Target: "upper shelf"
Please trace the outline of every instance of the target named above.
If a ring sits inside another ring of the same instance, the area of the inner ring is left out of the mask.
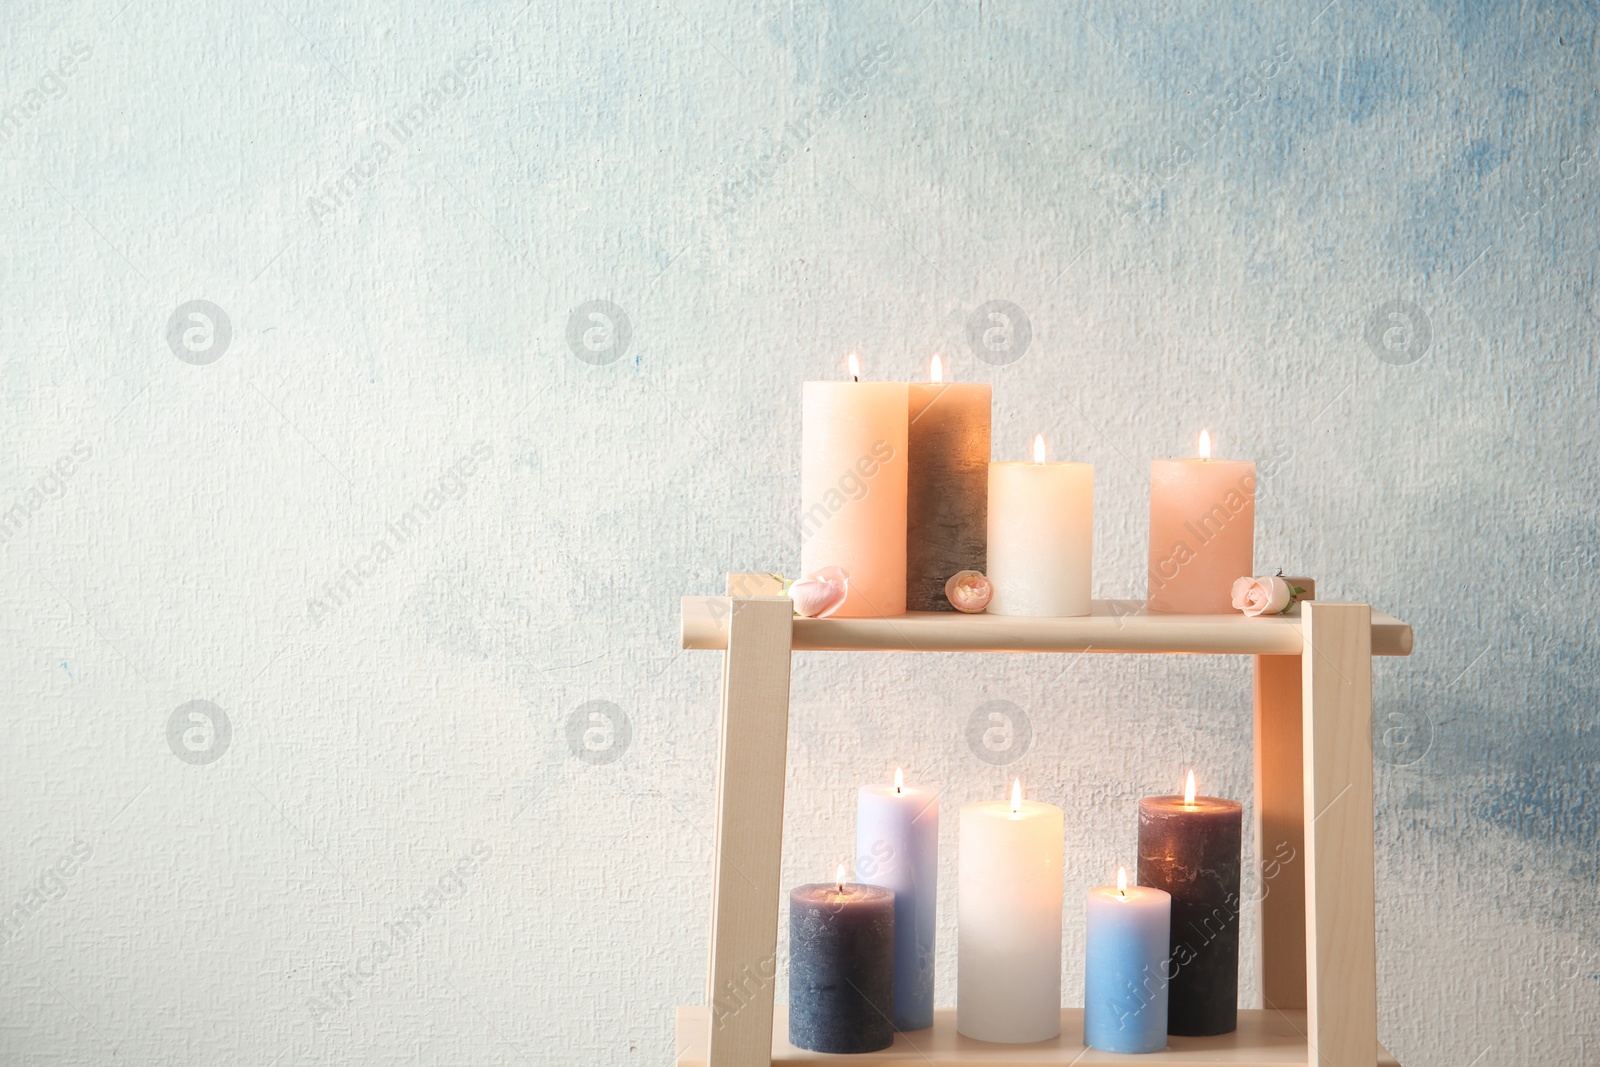
[[[1300,605],[1284,616],[1248,618],[1240,614],[1214,615],[1178,615],[1147,612],[1141,600],[1096,600],[1088,617],[1052,618],[919,612],[877,619],[793,619],[792,648],[796,650],[1171,653],[1261,655],[1299,655],[1303,649]],[[731,600],[722,596],[692,596],[682,598],[682,647],[688,649],[726,649]],[[1412,652],[1413,637],[1410,625],[1374,609],[1372,613],[1372,654],[1378,656],[1406,656]]]

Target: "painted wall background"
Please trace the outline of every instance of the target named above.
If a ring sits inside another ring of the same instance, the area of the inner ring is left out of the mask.
[[[1417,654],[1377,664],[1377,873],[1382,1036],[1408,1066],[1600,1059],[1595,582],[1598,419],[1596,14],[1577,3],[905,4],[416,5],[112,0],[7,4],[0,106],[1,566],[4,570],[0,1060],[13,1063],[672,1064],[671,1006],[703,997],[718,656],[677,650],[677,597],[720,590],[724,571],[795,567],[799,383],[860,350],[875,376],[917,377],[938,350],[960,378],[994,382],[996,455],[1019,456],[1035,431],[1097,467],[1097,596],[1141,593],[1149,458],[1186,452],[1206,425],[1223,453],[1260,460],[1259,567],[1318,576],[1320,596],[1368,599],[1416,626]],[[1203,660],[800,656],[795,679],[785,882],[813,881],[851,851],[854,787],[903,765],[959,802],[996,796],[1014,773],[1069,810],[1068,886],[1089,885],[1133,849],[1135,796],[1172,789],[1191,763],[1212,792],[1249,797],[1247,665]],[[964,740],[973,713],[994,700],[1015,705],[1010,763]],[[995,299],[1030,341],[979,359],[967,334]],[[953,820],[947,820],[941,1002],[954,997]],[[1082,920],[1068,909],[1066,997],[1081,997]]]

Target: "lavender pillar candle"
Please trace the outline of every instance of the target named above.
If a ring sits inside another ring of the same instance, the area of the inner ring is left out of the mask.
[[[934,964],[936,933],[936,889],[938,858],[939,803],[937,789],[905,784],[901,770],[895,770],[893,786],[864,786],[858,792],[857,846],[857,875],[864,881],[893,891],[895,904],[894,1029],[913,1032],[934,1025]]]
[[[823,1053],[862,1053],[884,1049],[893,1042],[894,892],[880,887],[845,883],[842,866],[834,883],[804,885],[790,892],[790,1008],[789,1041],[796,1048]]]
[[[1206,1037],[1234,1031],[1237,1023],[1242,807],[1237,801],[1196,796],[1192,771],[1183,796],[1148,797],[1140,800],[1138,883],[1168,892],[1172,896],[1168,1000],[1168,1034]]]
[[[963,570],[986,571],[988,472],[990,457],[992,386],[978,383],[942,383],[937,356],[933,358],[932,383],[909,385],[906,538],[906,608],[915,611],[954,611],[944,591],[948,578]]]

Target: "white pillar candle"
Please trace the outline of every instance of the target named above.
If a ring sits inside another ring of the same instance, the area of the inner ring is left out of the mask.
[[[1045,463],[1043,436],[1035,438],[1033,462],[991,462],[989,473],[987,576],[994,591],[987,611],[998,615],[1067,617],[1089,615],[1091,606],[1093,507],[1093,465],[1082,463]]]
[[[900,615],[906,611],[906,530],[908,386],[904,383],[859,382],[859,363],[851,355],[851,382],[807,381],[803,387],[800,532],[802,576],[834,565],[848,572],[848,596],[834,617],[871,617]]]
[[[1209,433],[1201,432],[1198,458],[1152,460],[1148,606],[1151,611],[1192,614],[1231,613],[1231,590],[1234,580],[1253,574],[1254,513],[1256,477],[1254,462],[1211,459]]]
[[[961,1035],[990,1042],[1025,1043],[1056,1038],[1060,1029],[1064,826],[1063,810],[1053,805],[1021,799],[1020,782],[1014,784],[1010,801],[970,803],[961,807],[958,864],[958,973],[957,1026]]]

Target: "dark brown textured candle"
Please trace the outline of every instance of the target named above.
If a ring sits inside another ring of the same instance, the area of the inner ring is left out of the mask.
[[[909,386],[907,490],[907,611],[954,611],[945,594],[945,581],[961,570],[986,570],[988,472],[990,451],[992,388],[984,383],[934,383]]]
[[[1173,1035],[1208,1036],[1232,1032],[1237,1024],[1242,808],[1237,801],[1192,795],[1151,797],[1140,800],[1138,883],[1167,891],[1172,896],[1169,973],[1168,1032]]]

